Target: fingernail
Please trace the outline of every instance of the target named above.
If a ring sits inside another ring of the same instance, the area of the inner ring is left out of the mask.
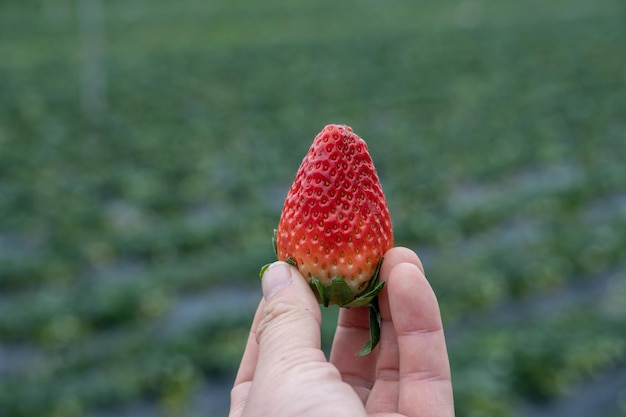
[[[292,278],[291,270],[288,264],[279,261],[272,264],[265,270],[262,279],[262,289],[264,297],[267,300],[280,290],[286,286],[291,282]]]

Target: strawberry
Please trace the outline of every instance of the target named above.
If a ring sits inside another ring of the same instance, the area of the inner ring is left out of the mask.
[[[297,171],[295,180],[287,195],[274,239],[277,258],[295,265],[308,281],[319,302],[325,306],[332,304],[348,307],[370,306],[370,341],[359,354],[365,354],[372,350],[378,341],[380,317],[378,311],[376,296],[385,283],[378,282],[377,278],[384,253],[393,246],[393,234],[391,221],[384,194],[365,141],[355,134],[349,126],[332,124],[326,126],[317,136]]]

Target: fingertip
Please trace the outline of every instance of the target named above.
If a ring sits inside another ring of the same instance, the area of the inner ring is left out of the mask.
[[[291,283],[293,276],[290,266],[286,263],[281,261],[278,261],[271,264],[263,271],[262,278],[262,288],[264,299],[267,300],[271,298],[274,294]]]
[[[421,261],[416,253],[411,249],[404,247],[395,247],[388,250],[385,254],[380,273],[380,280],[385,281],[389,281],[393,269],[397,266],[404,263],[414,265],[419,271],[422,276],[424,273],[424,268]],[[391,314],[389,304],[389,285],[385,285],[379,297],[381,314],[384,320],[391,320]]]
[[[387,287],[390,312],[394,323],[402,323],[399,327],[409,327],[419,322],[422,329],[435,330],[442,327],[440,312],[437,298],[430,284],[419,267],[413,263],[403,262],[395,266],[389,274]]]
[[[404,291],[411,293],[419,292],[422,293],[425,291],[432,292],[431,286],[419,265],[411,262],[400,262],[392,267],[392,268],[387,279],[389,288],[396,293],[400,293]]]
[[[321,311],[314,294],[306,281],[296,268],[281,260],[270,265],[265,271],[262,277],[262,285],[264,300],[256,330],[256,341],[260,348],[273,346],[264,350],[272,352],[286,351],[298,346],[306,345],[312,347],[319,346],[320,340]]]
[[[385,253],[382,267],[387,271],[384,272],[390,272],[393,267],[401,263],[407,263],[415,265],[424,273],[424,268],[422,263],[419,257],[416,252],[408,248],[404,247],[395,247],[390,249]]]
[[[297,268],[286,262],[281,261],[277,261],[269,265],[262,276],[262,290],[265,302],[268,302],[280,294],[280,298],[287,298],[290,303],[299,303],[310,304],[319,307],[316,298],[307,281],[301,274]]]

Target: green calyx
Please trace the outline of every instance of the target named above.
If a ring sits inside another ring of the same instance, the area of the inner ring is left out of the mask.
[[[358,353],[359,356],[364,356],[370,353],[376,346],[380,339],[380,334],[381,318],[379,309],[377,296],[384,286],[385,282],[372,279],[370,286],[363,294],[355,298],[354,297],[350,288],[343,278],[334,277],[330,285],[325,286],[316,278],[311,278],[309,284],[316,296],[319,303],[327,307],[330,304],[337,304],[345,308],[368,306],[369,310],[369,328],[370,338]],[[353,300],[344,303],[347,300]]]
[[[319,279],[314,277],[309,280],[309,285],[312,289],[319,303],[326,307],[331,304],[339,305],[341,307],[347,308],[368,306],[369,310],[369,322],[370,338],[357,355],[364,356],[370,353],[376,346],[380,339],[380,332],[381,318],[379,309],[377,296],[384,286],[385,281],[378,281],[378,276],[382,264],[382,258],[378,265],[375,273],[365,291],[355,298],[351,288],[343,278],[337,276],[332,279],[329,285],[324,286]]]
[[[355,298],[351,288],[343,278],[337,276],[332,279],[330,285],[324,286],[321,281],[314,277],[309,280],[309,285],[314,292],[319,303],[327,307],[330,305],[337,305],[345,308],[360,307],[369,305],[375,298],[384,286],[385,282],[381,281],[372,280],[373,286],[370,283],[370,288],[360,295]]]
[[[336,276],[332,279],[330,284],[325,286],[315,277],[309,278],[309,284],[314,292],[319,303],[326,307],[329,305],[336,305],[347,308],[365,306],[369,305],[372,301],[382,289],[384,285],[384,281],[378,281],[378,277],[381,265],[383,260],[381,259],[373,276],[369,283],[368,287],[359,295],[355,297],[352,289],[342,277]]]

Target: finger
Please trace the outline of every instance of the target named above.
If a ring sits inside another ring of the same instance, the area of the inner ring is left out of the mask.
[[[267,269],[262,278],[262,285],[264,300],[255,334],[255,340],[258,345],[256,365],[243,415],[273,415],[276,409],[293,406],[294,396],[289,394],[300,390],[293,382],[303,380],[309,384],[313,384],[305,374],[322,368],[332,372],[334,368],[330,369],[325,357],[320,348],[321,342],[320,326],[321,316],[319,305],[307,283],[296,269],[283,262],[276,262]]]
[[[391,271],[388,278],[388,288],[389,306],[398,342],[399,364],[398,377],[399,381],[398,400],[398,412],[410,416],[417,416],[418,410],[420,417],[446,417],[454,415],[450,370],[442,323],[437,299],[423,273],[415,264],[402,263],[395,266]]]
[[[265,301],[256,331],[256,339],[259,346],[257,366],[255,373],[255,380],[258,373],[268,371],[274,374],[280,375],[282,371],[298,362],[306,362],[312,359],[326,361],[320,348],[321,342],[320,326],[321,322],[321,314],[318,302],[305,280],[296,269],[283,262],[275,262],[265,273],[262,280],[262,286]]]
[[[338,324],[333,341],[330,360],[341,372],[343,380],[351,385],[364,403],[369,396],[375,380],[376,363],[379,350],[378,348],[368,355],[362,357],[355,354],[370,337],[369,328],[369,313],[366,308],[340,309]],[[392,266],[400,262],[413,262],[421,267],[421,263],[415,253],[405,248],[395,248],[388,251],[381,267],[380,280],[384,280]],[[382,336],[381,345],[385,344],[385,334],[393,337],[386,339],[395,341],[395,334],[392,327],[383,322],[381,329]],[[386,315],[390,321],[390,314]]]
[[[392,269],[398,264],[405,263],[413,264],[418,267],[424,275],[424,267],[418,255],[411,249],[404,247],[396,247],[387,251],[384,256],[384,261],[381,267],[381,277],[388,277]]]
[[[351,385],[364,404],[370,393],[374,380],[377,353],[378,349],[365,356],[356,355],[369,338],[369,312],[367,308],[361,306],[360,308],[340,309],[337,327],[333,341],[330,358],[330,362],[340,371],[343,381]]]
[[[423,270],[422,264],[418,257],[412,250],[401,247],[391,248],[386,254],[380,273],[380,279],[387,282],[379,296],[379,304],[381,316],[381,337],[375,373],[375,381],[365,408],[371,413],[397,412],[397,407],[399,391],[399,354],[397,338],[392,319],[389,301],[389,281],[392,271],[397,265],[405,263],[414,265]]]
[[[247,341],[242,359],[236,376],[234,385],[253,380],[254,370],[256,365],[258,353],[258,345],[256,339],[256,332],[261,315],[262,309],[265,301],[261,300],[256,310]]]
[[[261,300],[255,314],[242,358],[231,393],[230,410],[229,417],[239,417],[243,412],[249,393],[251,383],[253,379],[258,355],[258,345],[256,339],[256,331],[261,316],[261,312],[264,304],[263,300]]]

